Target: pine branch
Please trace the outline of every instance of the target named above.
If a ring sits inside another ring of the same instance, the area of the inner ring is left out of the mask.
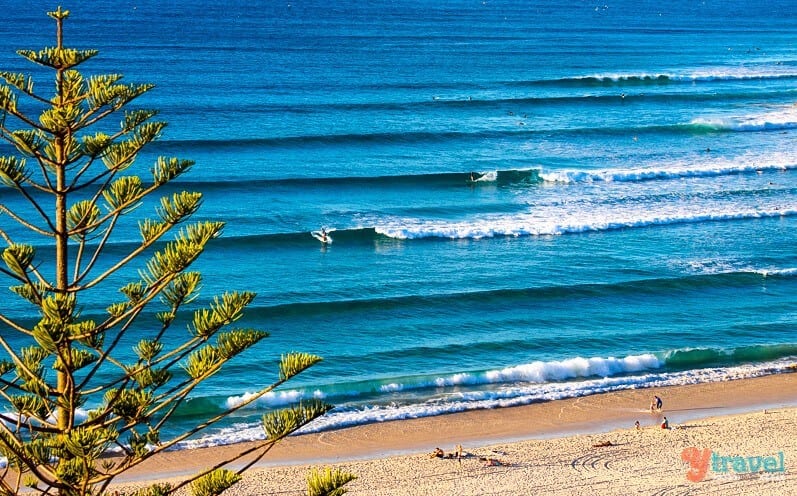
[[[4,314],[0,313],[0,321],[6,326],[20,333],[28,336],[32,336],[32,332],[26,328],[18,324],[7,317]],[[2,342],[2,336],[0,336],[0,342]],[[5,346],[8,350],[7,345]]]
[[[44,288],[49,290],[53,289],[41,275],[37,269],[33,266],[28,267],[28,271],[33,274],[37,278],[37,282]],[[3,229],[0,229],[0,237],[10,246],[15,244],[11,238]],[[12,273],[3,270],[3,273],[5,273],[12,277],[14,277]]]
[[[73,280],[69,286],[74,287],[79,286],[80,282],[89,274],[95,265],[103,251],[115,227],[118,218],[114,217],[105,231],[100,241],[93,251],[93,253],[89,261],[84,270],[80,274],[80,267],[82,263],[82,258],[75,256],[75,268]],[[81,241],[81,249],[85,242],[86,241]]]
[[[165,228],[157,237],[150,240],[145,241],[130,253],[104,272],[84,285],[73,286],[73,290],[77,291],[82,290],[90,289],[104,281],[108,277],[116,272],[151,246],[164,234],[169,230]]]
[[[105,361],[110,361],[116,365],[122,370],[125,370],[125,375],[122,380],[128,380],[130,375],[122,364],[114,360],[111,354],[140,313],[152,300],[158,296],[165,286],[171,282],[171,279],[164,279],[155,286],[151,288],[149,293],[132,307],[122,314],[116,317],[112,317],[107,321],[97,326],[97,332],[115,327],[124,321],[126,321],[119,331],[112,342],[100,356],[94,367],[86,376],[78,387],[82,390],[89,382]],[[87,391],[86,394],[92,394],[114,386],[119,381],[111,381],[110,385],[106,385],[104,388]],[[85,339],[91,336],[76,336],[75,339]]]
[[[245,449],[233,456],[218,463],[211,467],[200,472],[176,485],[171,489],[175,492],[185,486],[206,475],[233,463],[238,460],[246,456],[259,450],[264,450],[255,459],[236,472],[241,474],[268,453],[273,448],[274,443],[266,441]]]
[[[247,406],[280,385],[280,381],[263,389],[254,396],[216,416],[189,430],[167,442],[163,443],[138,460],[130,460],[127,468],[131,468],[151,457],[176,445],[180,442],[209,427],[233,413]],[[113,475],[117,475],[125,470],[121,470]],[[239,456],[232,459],[232,461],[241,457]],[[230,462],[226,462],[220,466],[225,465]],[[263,444],[270,444],[268,441]]]
[[[0,203],[0,213],[4,213],[10,217],[18,223],[26,228],[43,236],[54,237],[53,233],[50,231],[46,231],[32,224],[19,216],[14,212],[4,205]],[[49,225],[49,219],[45,218],[48,222]]]
[[[24,114],[17,111],[14,101],[14,107],[7,107],[3,108],[2,92],[3,88],[7,88],[7,87],[0,85],[0,110],[21,121],[25,125],[31,128],[44,132],[47,130],[37,122],[29,118]],[[6,127],[0,126],[1,131],[2,130],[10,135],[11,133]],[[9,143],[14,144],[16,143],[13,141],[9,140]],[[51,103],[48,100],[47,103]]]
[[[46,224],[41,227],[0,204],[0,211],[27,230],[55,240],[55,282],[49,283],[34,265],[33,247],[14,244],[9,234],[0,227],[0,235],[9,245],[2,253],[9,270],[0,268],[0,273],[22,283],[10,291],[41,308],[42,318],[31,331],[0,314],[0,324],[33,338],[37,344],[17,351],[0,335],[0,346],[11,358],[0,362],[0,374],[16,371],[11,381],[0,378],[0,398],[16,412],[16,427],[1,422],[12,415],[0,413],[0,434],[20,451],[19,467],[32,473],[44,487],[38,488],[33,477],[25,478],[25,486],[41,494],[101,494],[115,476],[216,423],[262,397],[319,360],[312,355],[292,354],[282,358],[277,381],[243,402],[160,444],[160,430],[195,389],[227,362],[263,339],[267,333],[250,330],[223,330],[242,315],[254,293],[226,293],[195,313],[188,336],[164,351],[162,340],[182,306],[196,298],[199,276],[186,272],[212,239],[222,234],[223,222],[190,223],[150,257],[136,280],[120,288],[127,299],[109,304],[102,323],[80,318],[76,297],[94,289],[155,245],[175,226],[188,220],[202,204],[200,193],[181,192],[162,198],[155,216],[138,223],[142,241],[118,258],[104,254],[122,217],[141,204],[144,198],[191,168],[194,162],[160,156],[152,168],[152,185],[144,187],[138,177],[118,177],[118,173],[133,164],[142,148],[158,138],[167,124],[151,120],[157,112],[146,110],[125,112],[120,131],[109,134],[87,130],[153,88],[148,84],[121,84],[122,75],[110,74],[86,78],[74,68],[95,56],[97,51],[64,48],[62,23],[70,13],[59,8],[48,14],[56,20],[56,46],[37,51],[23,50],[17,52],[35,64],[55,69],[56,95],[47,100],[35,95],[32,77],[0,71],[0,117],[0,138],[14,146],[22,159],[0,157],[0,178],[30,203]],[[277,441],[328,410],[329,406],[312,402],[274,417],[274,423],[264,426],[269,439],[259,445],[260,454],[239,473],[261,458]],[[131,364],[124,363],[117,352],[124,337],[136,331],[144,309],[160,296],[166,310],[155,314],[161,326],[153,330],[144,329]],[[229,471],[208,471],[192,478],[199,492],[217,495],[236,481],[237,476]],[[98,451],[113,443],[123,447],[125,455],[117,466],[94,467]],[[78,406],[101,394],[101,406],[89,413],[89,419],[77,425],[76,413]],[[25,117],[16,106],[19,98],[33,100],[34,108],[45,107],[35,116]],[[55,201],[51,217],[38,202],[39,192]],[[24,157],[35,159],[42,175],[30,176]],[[188,376],[173,380],[170,371],[181,363]],[[100,369],[116,373],[110,380],[98,379]],[[6,118],[28,129],[9,130]],[[100,262],[107,262],[110,268],[93,275]],[[118,440],[118,434],[128,434],[128,448]],[[56,371],[56,380],[46,377],[47,367]],[[106,170],[93,172],[100,158]],[[165,494],[173,489],[165,487],[152,491]],[[152,451],[145,450],[147,444],[157,444]]]
[[[150,272],[143,278],[150,281],[159,279],[161,270],[176,273],[180,272],[189,266],[199,255],[203,251],[205,243],[220,234],[223,224],[217,223],[203,223],[178,234],[177,239],[167,244],[163,252],[157,252],[147,264]],[[120,269],[151,246],[179,222],[183,221],[198,208],[198,201],[185,203],[179,195],[175,195],[176,202],[172,203],[162,199],[162,207],[161,214],[164,218],[164,223],[159,225],[155,231],[147,232],[142,244],[104,272],[83,286],[76,286],[74,290],[85,290],[95,286]]]
[[[90,156],[79,170],[75,173],[73,178],[67,189],[71,191],[79,191],[94,184],[105,176],[113,173],[114,171],[106,170],[85,182],[78,184],[84,174],[90,170],[94,164],[97,157],[93,156]]]
[[[26,94],[27,96],[36,100],[44,104],[48,104],[49,100],[39,96],[33,91],[34,82],[32,77],[23,73],[12,73],[8,71],[2,71],[0,74],[0,78],[4,79],[7,84],[15,87],[19,91]]]
[[[80,269],[86,244],[86,239],[81,239],[78,244],[78,250],[74,258],[74,266],[72,278],[72,282],[69,286],[74,286],[78,280]]]
[[[85,278],[98,260],[107,241],[110,236],[117,218],[123,213],[128,212],[132,205],[138,204],[142,198],[157,189],[160,185],[156,185],[144,190],[138,190],[131,196],[111,198],[106,193],[106,200],[113,209],[105,216],[96,221],[92,226],[98,226],[112,218],[112,222],[102,239],[101,243],[97,247],[85,271],[73,281],[73,285],[77,284]],[[138,251],[131,252],[126,259],[132,259],[159,239],[175,225],[168,223],[163,225],[161,230],[153,237],[145,238],[145,244],[148,238],[150,243],[141,245]],[[82,288],[88,288],[98,283],[103,279],[97,278],[91,283]],[[120,268],[127,263],[122,259],[116,267]],[[112,268],[109,272],[115,272],[116,269]]]
[[[12,455],[24,465],[26,469],[33,473],[39,480],[51,486],[54,486],[53,480],[56,478],[54,473],[45,465],[41,465],[37,461],[30,458],[25,451],[22,444],[16,436],[4,423],[0,422],[0,445],[4,446],[6,450],[10,451]],[[11,442],[13,439],[14,443]]]

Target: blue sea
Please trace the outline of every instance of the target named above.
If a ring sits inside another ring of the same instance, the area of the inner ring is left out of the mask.
[[[157,85],[133,106],[156,109],[169,124],[160,140],[142,152],[132,170],[149,178],[151,164],[160,154],[194,160],[197,164],[167,191],[202,191],[205,203],[194,219],[226,220],[226,229],[194,266],[204,274],[203,290],[193,310],[225,290],[252,290],[259,295],[236,326],[263,329],[272,335],[194,392],[170,428],[171,433],[239,403],[276,378],[279,356],[291,350],[320,354],[324,361],[183,447],[223,444],[263,437],[258,418],[265,412],[307,398],[321,398],[337,407],[305,431],[517,405],[626,389],[727,380],[785,372],[797,357],[797,25],[794,0],[716,0],[390,1],[256,0],[245,2],[135,0],[62,3],[71,13],[63,32],[66,46],[99,49],[99,55],[80,67],[87,74],[118,72],[129,82]],[[37,49],[55,44],[51,2],[1,0],[0,69],[47,75],[14,53],[21,48]],[[143,264],[143,259],[82,302],[84,315],[98,318]],[[155,198],[116,230],[105,266],[138,240],[136,220],[154,213]],[[35,322],[34,310],[6,292],[2,299],[2,314],[23,322]],[[153,307],[119,353],[132,361],[131,344],[156,330]],[[28,213],[19,198],[3,188],[0,202]],[[325,227],[333,243],[322,246],[310,233]],[[8,216],[0,216],[0,228],[24,238]],[[167,339],[174,343],[188,335],[182,322]],[[47,244],[34,238],[46,273]],[[52,79],[37,79],[37,90],[52,92]],[[21,344],[6,326],[0,332]],[[14,151],[3,143],[0,155]]]

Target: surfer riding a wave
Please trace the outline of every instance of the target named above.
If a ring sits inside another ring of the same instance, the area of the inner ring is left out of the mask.
[[[311,231],[311,235],[318,240],[323,244],[328,244],[332,243],[332,239],[328,233],[333,231],[334,229],[327,230],[327,229],[323,227],[318,231]]]

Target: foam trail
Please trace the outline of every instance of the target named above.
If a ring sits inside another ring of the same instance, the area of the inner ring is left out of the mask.
[[[475,180],[478,182],[493,182],[497,180],[498,176],[498,171],[488,171],[490,172],[485,172],[482,176]]]
[[[797,105],[789,105],[768,112],[738,117],[730,117],[702,118],[694,119],[691,124],[704,126],[719,130],[727,130],[734,131],[749,132],[793,129],[797,128]]]
[[[765,66],[767,67],[720,67],[712,69],[695,70],[687,72],[631,73],[598,73],[564,79],[574,81],[596,81],[606,83],[621,83],[680,82],[744,81],[749,80],[797,78],[797,72],[787,66],[779,67]]]
[[[371,423],[433,416],[464,411],[524,405],[537,402],[578,397],[607,392],[645,388],[715,382],[755,377],[785,372],[794,367],[793,359],[780,359],[770,362],[724,367],[706,368],[675,372],[661,372],[649,371],[639,374],[605,377],[575,381],[540,383],[513,383],[499,389],[467,391],[447,394],[421,403],[374,405],[336,409],[301,429],[301,433],[315,432]],[[238,424],[201,438],[182,443],[178,449],[187,449],[263,439],[262,427],[255,424]]]
[[[762,164],[761,159],[751,158],[742,162],[749,162],[741,165],[738,158],[732,161],[719,161],[696,165],[688,165],[659,168],[655,167],[632,169],[617,169],[593,171],[564,170],[560,171],[541,172],[540,177],[546,182],[567,184],[593,182],[640,182],[644,181],[707,177],[754,173],[769,171],[784,171],[797,170],[797,157],[786,155],[780,157],[776,157]]]
[[[686,212],[661,210],[644,212],[634,211],[629,212],[597,211],[570,213],[560,218],[552,218],[533,213],[464,222],[429,221],[423,220],[402,220],[374,228],[378,234],[397,239],[443,238],[450,239],[477,239],[507,236],[545,236],[571,234],[655,226],[782,217],[797,215],[797,208],[788,208],[772,207],[768,208],[731,211],[715,210],[691,215]]]
[[[787,269],[772,269],[774,270],[760,269],[755,271],[765,277],[774,276],[797,276],[797,268],[791,268]]]
[[[322,392],[317,390],[308,395],[304,390],[290,390],[286,391],[271,392],[267,393],[257,400],[257,402],[272,407],[281,407],[293,404],[308,397],[308,396],[322,400],[325,396]],[[248,401],[254,396],[254,393],[246,393],[242,395],[228,397],[225,403],[225,408],[235,408]]]
[[[592,357],[588,358],[576,357],[559,361],[537,361],[512,367],[486,371],[479,373],[461,373],[431,378],[406,378],[398,382],[390,382],[379,386],[379,393],[405,392],[433,387],[470,386],[504,384],[519,382],[543,383],[595,376],[609,376],[656,369],[664,365],[663,360],[651,353],[639,355],[632,355],[620,358],[612,357]],[[282,407],[311,397],[321,399],[327,398],[327,394],[319,390],[309,391],[299,389],[267,393],[255,403],[269,408]],[[252,398],[252,392],[241,395],[227,397],[225,407],[235,407]],[[362,391],[354,390],[346,393],[336,393],[337,397],[346,396],[357,397]],[[372,387],[369,382],[364,388],[369,389]]]
[[[578,357],[562,361],[550,362],[538,362],[486,373],[489,382],[531,381],[539,383],[569,379],[577,377],[602,376],[608,376],[658,368],[663,364],[655,355],[647,354],[639,356],[631,356],[623,358],[584,358]]]

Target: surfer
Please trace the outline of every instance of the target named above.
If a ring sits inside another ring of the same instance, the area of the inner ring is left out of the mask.
[[[333,240],[329,233],[336,229],[332,229],[328,230],[324,227],[322,227],[317,231],[312,231],[310,234],[324,245],[331,244]]]

